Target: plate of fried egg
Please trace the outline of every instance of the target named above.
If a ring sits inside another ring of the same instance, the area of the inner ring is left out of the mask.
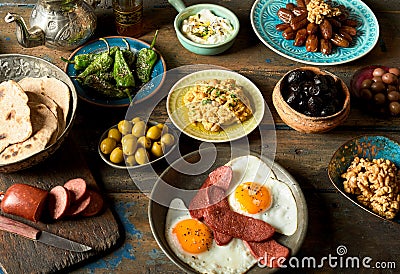
[[[307,205],[300,187],[292,176],[278,164],[263,156],[248,152],[233,156],[230,152],[220,148],[206,148],[186,155],[176,161],[161,174],[152,191],[148,210],[151,229],[154,237],[166,256],[186,273],[273,273],[298,252],[306,235],[308,220]],[[216,157],[208,158],[214,151]]]
[[[255,129],[263,119],[266,108],[268,108],[260,91],[255,84],[242,75],[233,71],[222,69],[205,69],[189,74],[182,78],[173,85],[168,95],[166,104],[169,117],[176,127],[187,135],[195,139],[207,142],[226,142],[236,140],[247,135]]]

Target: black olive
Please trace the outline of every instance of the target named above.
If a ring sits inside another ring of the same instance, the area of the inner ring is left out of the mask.
[[[290,84],[289,89],[291,92],[298,93],[300,88],[298,84]]]
[[[312,85],[309,89],[309,94],[312,96],[319,96],[321,91],[321,87],[318,85]]]
[[[308,110],[312,113],[316,113],[320,112],[321,108],[322,108],[323,102],[321,98],[316,96],[311,96],[308,101],[307,103],[308,105]]]
[[[288,98],[286,100],[287,103],[292,106],[296,104],[298,100],[298,99],[295,93],[293,92],[291,92],[288,96]]]
[[[301,79],[301,73],[302,75],[301,71],[296,71],[298,70],[291,72],[287,75],[287,82],[290,84],[294,83],[298,83]]]

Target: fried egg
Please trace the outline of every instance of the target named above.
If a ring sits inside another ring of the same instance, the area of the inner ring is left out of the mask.
[[[244,244],[242,240],[233,238],[228,245],[222,246],[217,245],[213,239],[212,232],[204,223],[195,219],[191,218],[190,214],[184,203],[181,199],[176,198],[172,200],[166,217],[166,225],[165,233],[166,239],[173,252],[184,262],[200,273],[244,273],[254,265],[257,261],[252,255],[248,249]]]
[[[228,199],[231,209],[236,212],[241,214],[265,221],[274,227],[278,233],[290,236],[295,233],[297,226],[297,208],[295,199],[289,187],[284,183],[278,180],[265,162],[254,156],[250,155],[236,158],[225,164],[231,167],[233,172],[230,186],[227,192],[229,194]]]

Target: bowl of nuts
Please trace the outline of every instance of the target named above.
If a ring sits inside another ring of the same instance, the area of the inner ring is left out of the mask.
[[[328,167],[328,175],[332,183],[339,192],[355,204],[370,213],[380,218],[398,223],[400,223],[400,216],[399,212],[400,206],[400,153],[400,144],[397,142],[385,136],[365,135],[350,140],[345,143],[334,153]]]
[[[274,106],[282,120],[290,127],[300,132],[307,133],[320,133],[329,131],[341,124],[347,119],[350,111],[350,93],[348,88],[344,82],[338,77],[331,73],[315,67],[300,67],[286,73],[278,82],[275,86],[272,97]]]
[[[121,120],[117,125],[113,125],[102,134],[98,147],[98,151],[101,158],[109,165],[115,168],[122,169],[130,169],[152,164],[164,158],[173,151],[177,144],[178,138],[174,130],[164,124],[153,121],[146,121],[138,117],[128,120]]]
[[[370,113],[386,116],[398,116],[400,113],[400,90],[399,85],[400,69],[396,67],[391,67],[379,65],[373,65],[364,67],[355,72],[350,83],[350,88],[352,96],[357,99],[361,106]]]

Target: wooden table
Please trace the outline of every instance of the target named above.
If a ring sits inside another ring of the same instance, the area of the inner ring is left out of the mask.
[[[313,257],[320,261],[322,257],[335,256],[340,245],[347,247],[347,256],[370,257],[372,266],[377,262],[387,262],[392,269],[368,269],[361,267],[357,269],[333,268],[326,262],[322,268],[302,268],[300,272],[320,273],[353,272],[398,273],[400,268],[400,226],[375,217],[356,206],[339,194],[330,182],[327,173],[327,166],[332,155],[341,144],[350,139],[361,134],[384,134],[399,142],[400,118],[380,119],[357,108],[352,108],[350,115],[344,124],[330,132],[322,134],[304,134],[293,130],[284,124],[277,114],[272,103],[271,96],[274,85],[286,71],[304,65],[284,58],[271,51],[259,41],[251,28],[249,14],[253,1],[223,1],[222,5],[227,6],[238,15],[241,25],[238,39],[230,50],[218,56],[201,56],[190,53],[179,44],[173,28],[173,19],[177,12],[164,1],[153,1],[145,3],[145,34],[139,39],[150,42],[156,28],[160,29],[156,47],[163,55],[169,69],[192,64],[209,64],[227,67],[247,77],[259,87],[274,117],[276,128],[276,161],[291,173],[300,185],[306,198],[309,216],[308,232],[302,247],[297,255],[299,259]],[[70,138],[76,141],[100,187],[109,201],[124,230],[123,240],[118,247],[84,264],[71,269],[75,273],[177,273],[181,272],[162,252],[153,238],[148,221],[147,211],[148,199],[146,194],[138,190],[127,171],[114,169],[106,165],[97,154],[97,145],[101,133],[110,126],[125,116],[126,108],[114,109],[96,107],[80,101],[78,107],[77,116]],[[339,76],[348,84],[354,71],[361,67],[372,64],[384,64],[388,66],[399,66],[400,22],[400,7],[396,1],[367,0],[366,2],[376,14],[381,27],[380,41],[372,51],[361,59],[342,65],[323,67]],[[59,56],[68,57],[70,52],[39,47],[28,49],[21,47],[16,41],[14,24],[1,23],[0,32],[0,53],[19,53],[38,56],[64,68]],[[113,17],[110,9],[97,9],[98,27],[94,38],[103,36],[116,35],[113,25]],[[0,18],[4,18],[6,13],[10,11],[18,12],[28,20],[32,6],[36,1],[1,1]],[[182,154],[195,150],[200,143],[186,136],[181,136],[180,150]],[[165,98],[156,108],[153,113],[155,119],[166,120]],[[249,136],[251,150],[257,150],[260,145],[260,137],[252,132]],[[159,175],[168,165],[164,164],[155,167]],[[150,174],[139,174],[144,178]],[[202,2],[195,0],[189,4]],[[209,0],[214,4],[220,1]],[[194,145],[188,147],[188,142]]]

